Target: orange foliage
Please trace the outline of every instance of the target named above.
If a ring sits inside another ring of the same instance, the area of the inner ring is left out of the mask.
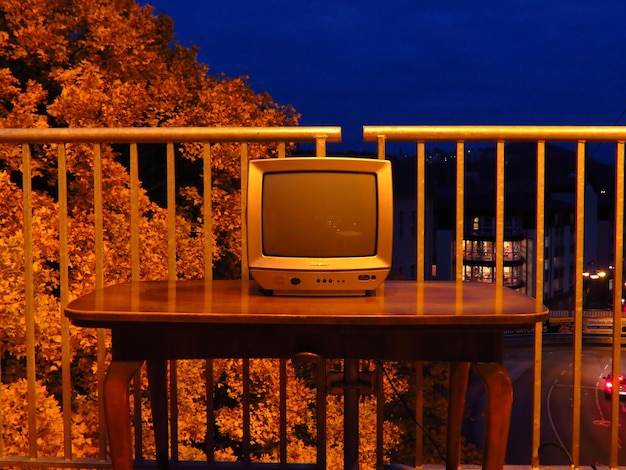
[[[292,107],[277,104],[266,94],[256,94],[248,85],[245,77],[235,78],[209,75],[207,65],[198,63],[195,50],[179,46],[174,39],[172,20],[130,0],[4,0],[0,5],[0,128],[48,127],[195,126],[274,126],[297,125],[298,117]],[[33,238],[37,394],[42,402],[40,419],[51,419],[41,426],[51,444],[38,449],[40,455],[57,455],[63,448],[53,436],[63,435],[58,400],[61,376],[61,324],[59,312],[59,228],[57,144],[29,146],[32,156],[31,173],[34,179],[32,226]],[[3,394],[1,413],[5,426],[23,418],[26,390],[24,386],[26,343],[24,267],[24,215],[21,189],[22,149],[4,144],[0,148],[0,258],[2,382],[11,388]],[[66,146],[69,188],[68,197],[69,300],[95,287],[93,146],[72,144]],[[122,151],[106,144],[101,147],[104,220],[104,284],[124,281],[130,279],[130,197],[128,169],[121,163]],[[96,347],[95,331],[72,328],[70,333],[73,433],[74,452],[81,457],[97,457],[98,442],[93,420],[97,418]],[[225,257],[236,260],[239,255],[239,224],[240,202],[236,183],[240,174],[238,151],[223,144],[212,149],[216,189],[211,201],[215,209],[214,240],[219,244],[214,251],[215,262]],[[147,280],[167,278],[167,215],[143,188],[140,195],[140,277]],[[195,187],[180,187],[180,196],[184,206],[177,217],[177,278],[203,277],[201,214],[187,209],[202,206],[202,197]],[[28,443],[6,427],[4,451],[8,454],[28,455]],[[196,145],[177,146],[177,158],[197,159],[202,149]],[[251,157],[261,156],[272,147],[251,146]],[[181,377],[181,384],[193,384],[192,378]]]
[[[172,20],[130,0],[3,0],[0,4],[0,128],[208,126],[295,126],[300,118],[292,107],[275,103],[269,95],[252,91],[245,77],[234,78],[209,74],[208,66],[198,63],[195,50],[181,46],[174,40]],[[30,145],[34,183],[32,224],[33,238],[37,394],[39,455],[59,456],[63,450],[60,396],[62,363],[61,354],[59,211],[57,145]],[[26,393],[25,351],[24,218],[21,185],[22,148],[0,144],[0,332],[2,384],[1,416],[4,427],[4,450],[7,455],[29,455],[24,432]],[[94,289],[96,272],[94,221],[94,146],[69,143],[66,147],[68,180],[68,299]],[[126,150],[104,144],[101,148],[104,219],[104,284],[120,282],[130,279],[130,176],[123,162]],[[236,276],[240,250],[240,158],[237,145],[212,145],[213,262],[222,268],[221,276]],[[72,382],[72,453],[79,457],[98,457],[96,332],[86,329],[70,328],[70,362]],[[192,180],[178,188],[176,278],[196,278],[204,276],[203,243],[203,195]],[[267,399],[253,404],[253,446],[256,460],[275,461],[277,457],[277,369],[274,361],[254,360],[251,369],[254,392]],[[201,458],[204,433],[203,363],[183,361],[179,369],[181,458]],[[167,277],[167,215],[148,187],[140,191],[140,279],[163,279]],[[313,392],[302,377],[289,368],[289,456],[292,461],[314,461]],[[228,460],[239,458],[233,446],[240,438],[238,407],[222,406],[217,409],[217,428],[230,444],[223,445],[215,456]],[[216,361],[217,393],[235,402],[241,402],[239,361]],[[329,400],[329,464],[334,467],[341,458],[341,405],[332,396]],[[176,145],[176,157],[192,163],[202,158],[201,145]],[[370,435],[374,413],[367,413],[362,423],[365,439],[362,452],[371,461],[374,445]],[[250,159],[275,154],[275,146],[257,144],[249,146]],[[388,423],[385,428],[388,451],[398,446],[398,428]],[[144,398],[144,425],[149,426],[148,404]],[[147,457],[153,456],[151,443],[146,444]],[[365,400],[363,407],[371,409],[373,401]]]

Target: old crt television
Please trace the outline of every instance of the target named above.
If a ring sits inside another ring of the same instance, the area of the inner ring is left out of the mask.
[[[370,295],[385,279],[391,267],[393,230],[393,199],[391,163],[387,160],[363,158],[289,157],[253,160],[249,164],[247,199],[247,251],[250,274],[264,292],[280,295]]]

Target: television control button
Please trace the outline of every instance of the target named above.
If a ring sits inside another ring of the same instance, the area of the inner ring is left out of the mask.
[[[299,285],[301,283],[301,279],[299,278],[291,278],[290,281],[291,284],[295,286]]]

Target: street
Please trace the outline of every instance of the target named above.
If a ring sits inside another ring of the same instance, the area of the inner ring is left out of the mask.
[[[539,457],[541,465],[570,465],[572,425],[573,373],[573,354],[571,346],[556,346],[544,345],[542,384],[541,423]],[[611,401],[604,397],[602,377],[611,372],[611,349],[606,346],[584,346],[582,359],[580,465],[609,465]],[[531,465],[533,374],[532,348],[524,346],[506,347],[505,362],[513,383],[514,400],[506,463],[510,465]],[[484,408],[484,393],[479,379],[472,373],[467,397],[464,435],[472,442],[481,445],[483,428],[482,415]],[[619,465],[626,465],[626,452],[620,446]],[[620,417],[626,413],[626,400],[620,402]],[[626,430],[620,429],[620,442],[626,439]],[[624,354],[621,363],[626,367]]]

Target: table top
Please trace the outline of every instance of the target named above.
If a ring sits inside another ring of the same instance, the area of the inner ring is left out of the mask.
[[[548,318],[548,309],[533,298],[505,287],[482,283],[459,283],[444,281],[388,281],[373,295],[354,297],[294,297],[263,295],[253,281],[140,281],[109,286],[78,298],[68,304],[64,313],[73,323],[80,326],[109,328],[128,323],[228,324],[325,325],[370,325],[401,326],[405,325],[448,326],[480,325],[504,328],[531,325]]]

